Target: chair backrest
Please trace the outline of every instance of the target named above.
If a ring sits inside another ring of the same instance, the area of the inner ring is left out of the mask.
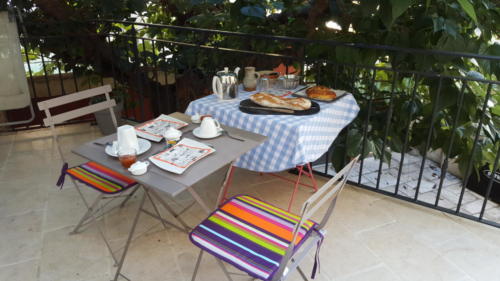
[[[116,101],[110,98],[110,93],[112,89],[110,85],[106,85],[74,93],[39,102],[38,105],[40,111],[44,111],[46,118],[43,119],[44,125],[50,127],[55,143],[57,146],[61,157],[64,160],[63,154],[58,144],[57,135],[55,128],[55,125],[77,118],[103,110],[108,109],[115,128],[117,128],[117,121],[113,111],[113,107],[116,106]],[[104,94],[105,100],[76,109],[53,115],[51,114],[50,109],[84,99],[100,96]]]
[[[322,206],[329,205],[321,220],[316,228],[319,231],[323,230],[332,214],[335,207],[338,196],[344,187],[351,170],[360,157],[358,156],[350,161],[346,166],[327,182],[303,203],[301,210],[300,219],[298,223],[294,227],[292,239],[290,244],[275,276],[281,278],[286,267],[292,256],[298,235],[301,228]]]
[[[115,127],[118,125],[112,109],[116,105],[116,101],[110,98],[111,86],[109,85],[105,85],[100,87],[90,89],[39,102],[38,106],[40,110],[45,112],[46,117],[43,121],[45,126],[52,127],[63,122],[103,110],[109,109]],[[49,109],[56,107],[77,101],[84,99],[90,98],[104,94],[105,99],[104,101],[79,108],[52,116]]]

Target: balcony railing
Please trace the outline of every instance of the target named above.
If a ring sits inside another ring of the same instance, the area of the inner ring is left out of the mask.
[[[500,201],[500,181],[493,176],[499,169],[500,148],[499,83],[493,71],[478,73],[482,69],[494,69],[500,62],[500,57],[494,56],[433,50],[422,50],[376,45],[253,34],[164,25],[111,21],[97,21],[101,33],[85,36],[75,35],[31,37],[23,34],[21,40],[26,57],[28,77],[34,99],[47,98],[110,82],[125,98],[124,118],[142,122],[159,114],[183,111],[189,101],[210,93],[209,89],[212,76],[224,67],[253,65],[260,69],[269,69],[283,63],[287,72],[291,66],[302,71],[305,83],[315,83],[349,91],[355,96],[361,109],[357,119],[340,134],[328,152],[314,164],[316,172],[323,175],[335,174],[335,167],[342,166],[352,157],[358,154],[363,156],[349,182],[354,185],[445,212],[500,227],[500,207],[489,198]],[[50,41],[64,40],[73,48],[78,42],[89,41],[96,45],[93,60],[73,61],[69,63],[50,53]],[[38,70],[34,70],[35,64],[28,54],[38,54]],[[478,194],[470,191],[475,185],[480,189]],[[42,74],[43,79],[32,74],[37,71]]]

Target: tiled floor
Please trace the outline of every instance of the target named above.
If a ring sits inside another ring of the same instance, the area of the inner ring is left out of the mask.
[[[378,194],[348,186],[343,193],[329,228],[329,232],[321,251],[321,273],[316,280],[362,281],[408,280],[491,281],[500,280],[500,230],[382,196]],[[67,235],[85,208],[71,184],[61,191],[54,186],[62,162],[54,151],[47,129],[0,135],[0,281],[110,280],[114,268],[109,254],[95,227],[90,227],[79,235]],[[138,235],[130,249],[124,272],[131,280],[190,280],[197,251],[184,233],[170,229],[164,230],[157,221],[143,216],[138,227]],[[231,193],[248,193],[285,207],[291,191],[288,184],[272,177],[237,169]],[[111,238],[113,247],[119,251],[127,232],[138,203],[135,197],[125,208],[116,210],[105,217],[101,223],[107,236]],[[63,149],[72,164],[83,160],[70,153],[70,148],[99,136],[96,128],[85,125],[61,127]],[[214,260],[206,257],[203,261],[199,280],[224,280]],[[223,170],[196,187],[212,203],[223,173]],[[192,225],[204,218],[201,209],[195,206],[185,214],[186,221]],[[183,193],[177,202],[169,201],[174,208],[181,208],[192,200]],[[294,210],[310,193],[308,189],[301,189]],[[312,257],[306,263],[305,269],[310,269]],[[94,191],[88,191],[85,196],[95,196]],[[291,280],[300,280],[296,274]],[[239,278],[235,280],[251,280],[248,278]]]
[[[443,182],[438,204],[441,207],[455,211],[457,207],[462,189],[464,192],[460,212],[474,217],[479,218],[485,197],[466,188],[463,189],[462,179],[447,172]],[[418,182],[422,158],[420,155],[405,153],[404,164],[402,167],[401,172],[398,195],[414,199]],[[435,204],[440,183],[441,171],[439,164],[429,159],[426,159],[419,190],[418,200],[426,203]],[[401,153],[392,153],[391,165],[383,163],[379,184],[379,189],[392,193],[396,191],[398,173],[401,156]],[[369,157],[364,159],[362,180],[360,182],[367,186],[376,190],[380,160],[373,157]],[[500,205],[488,199],[484,213],[484,219],[494,222],[500,223]],[[356,163],[350,175],[349,180],[357,183],[359,179],[360,163]],[[318,171],[325,172],[325,163],[313,166]],[[330,164],[327,172],[331,175],[335,175],[335,170]]]

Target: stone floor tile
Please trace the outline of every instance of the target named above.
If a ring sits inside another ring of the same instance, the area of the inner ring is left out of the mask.
[[[34,259],[6,266],[0,266],[0,280],[13,281],[37,281],[38,279],[37,275],[38,271],[38,267],[39,259]]]
[[[337,204],[334,215],[334,219],[339,221],[349,229],[355,233],[362,232],[368,229],[374,228],[395,222],[394,212],[381,207],[383,204],[376,203],[381,199],[375,199],[368,194],[362,192],[362,191],[351,189],[346,189],[340,197],[341,199]],[[353,206],[357,206],[354,209]]]
[[[45,209],[48,193],[48,187],[42,183],[32,183],[19,179],[18,180],[6,181],[0,181],[0,191],[3,196],[0,196],[0,217],[12,216],[13,215],[25,213],[29,211],[40,210]]]
[[[142,195],[142,191],[138,191],[134,196],[135,198],[129,200],[123,208],[117,207],[123,199],[115,199],[110,205],[108,209],[114,207],[104,218],[105,228],[105,233],[107,237],[112,240],[122,239],[126,238],[132,225],[134,219],[136,215]],[[136,233],[140,234],[159,224],[159,221],[146,214],[141,213],[140,219],[136,227]],[[146,201],[143,208],[152,213],[155,213],[149,200],[146,197]],[[156,203],[160,213],[163,217],[172,220],[158,203]]]
[[[495,222],[500,222],[500,207],[494,207],[496,208],[491,208],[487,210],[485,210],[484,217],[486,219]]]
[[[366,268],[372,267],[380,264],[380,260],[373,253],[369,248],[352,236],[345,236],[335,235],[328,233],[321,248],[320,256],[322,263],[321,271],[334,279],[339,278],[356,273]],[[332,229],[337,226],[332,225]],[[327,261],[333,261],[330,263]]]
[[[41,250],[41,240],[42,236],[41,231],[41,227],[43,220],[43,211],[40,210],[36,211],[29,211],[28,213],[0,218],[0,228],[1,232],[0,247],[0,266],[16,263],[27,260],[39,258]]]
[[[471,214],[476,215],[480,213],[482,209],[484,202],[484,198],[482,198],[462,205],[461,210],[462,211]],[[499,206],[495,203],[490,201],[488,201],[485,207],[485,211],[493,208],[497,208]]]
[[[48,196],[45,218],[45,222],[43,226],[43,231],[47,232],[70,226],[76,226],[80,218],[84,215],[87,210],[82,200],[77,191],[74,187],[69,187],[72,183],[67,183],[68,187],[61,190],[53,191],[49,191]],[[87,194],[86,198],[90,200],[96,197],[98,193],[85,187],[81,189]]]
[[[140,237],[134,241],[130,248],[125,261],[123,274],[133,280],[177,280],[183,280],[181,272],[176,260],[176,256],[169,244],[168,233],[167,231],[161,231],[149,235],[145,235]]]
[[[436,251],[422,243],[412,237],[411,232],[397,223],[395,223],[364,232],[359,235],[360,240],[385,264],[398,276],[405,280],[455,280],[463,277],[464,273],[460,268],[453,264],[443,257]]]
[[[95,228],[91,228],[84,232],[74,235],[67,235],[71,231],[71,227],[66,227],[51,232],[45,233],[43,241],[43,249],[40,261],[40,281],[69,280],[73,280],[77,281],[90,280],[109,273],[112,265],[111,259],[104,243]]]
[[[446,259],[450,261],[474,279],[478,281],[499,281],[500,279],[500,254],[499,256],[500,249],[497,245],[493,245],[484,242],[479,238],[474,235],[467,235],[460,238],[449,241],[441,245],[438,250]]]
[[[365,281],[369,280],[392,281],[398,281],[403,280],[394,274],[387,266],[383,265],[379,265],[374,267],[363,270],[357,273],[352,274],[346,277],[338,279],[340,281]]]

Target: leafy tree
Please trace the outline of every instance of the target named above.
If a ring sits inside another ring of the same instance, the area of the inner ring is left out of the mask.
[[[294,58],[286,61],[299,67],[308,66],[306,79],[315,80],[326,85],[352,90],[361,106],[360,115],[349,131],[338,139],[335,163],[342,163],[341,159],[346,154],[351,157],[362,152],[388,160],[390,151],[401,151],[405,143],[420,150],[441,148],[452,158],[458,159],[462,172],[466,173],[468,160],[472,159],[476,167],[492,163],[499,147],[500,109],[500,97],[497,86],[492,86],[490,102],[483,113],[483,106],[489,87],[483,83],[472,82],[465,84],[455,79],[440,79],[415,76],[411,72],[395,74],[392,69],[435,73],[457,77],[478,76],[495,81],[500,75],[500,45],[498,41],[500,26],[500,6],[496,0],[284,0],[169,0],[144,1],[140,0],[11,0],[12,4],[22,11],[29,37],[54,36],[65,40],[29,40],[28,44],[54,60],[62,62],[64,69],[78,73],[93,72],[117,77],[132,88],[145,91],[164,86],[137,70],[156,63],[161,69],[179,74],[177,85],[188,85],[181,105],[204,91],[203,81],[217,69],[225,65],[247,64],[269,69],[285,59],[279,57],[264,59],[259,56],[207,51],[197,48],[169,44],[167,40],[172,40],[206,46],[282,54]],[[224,30],[253,34],[277,35],[340,42],[337,46],[230,36],[196,33],[164,28],[133,28],[130,24],[95,21],[109,19]],[[466,56],[424,55],[381,48],[365,48],[369,45],[388,45],[397,47],[470,53],[497,56],[494,60],[471,59]],[[473,138],[481,120],[479,146],[471,156]],[[153,46],[149,40],[133,41],[133,37],[164,39]],[[377,66],[381,70],[373,71],[361,66]],[[368,129],[364,126],[367,115],[371,115]],[[453,147],[449,149],[451,135],[455,137]],[[425,147],[430,133],[430,147]],[[358,45],[341,45],[341,41]],[[193,86],[195,81],[202,81],[200,85]],[[456,115],[460,117],[457,123],[453,122]],[[102,34],[114,34],[111,39]],[[141,86],[145,80],[147,87]]]

